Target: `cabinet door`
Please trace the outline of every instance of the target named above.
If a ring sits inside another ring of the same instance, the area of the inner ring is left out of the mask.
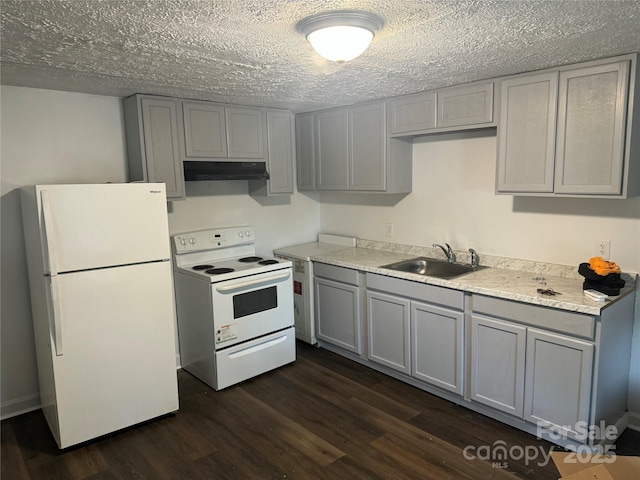
[[[428,92],[413,95],[409,95],[389,100],[389,129],[391,134],[410,133],[436,128],[436,96],[435,92]]]
[[[410,301],[402,298],[375,292],[367,292],[368,359],[407,374],[411,374],[410,351]]]
[[[293,194],[293,167],[294,159],[292,123],[291,115],[289,112],[273,110],[266,110],[267,132],[267,165],[270,178],[268,182],[269,194]]]
[[[498,126],[498,153],[497,192],[553,192],[557,92],[558,72],[553,72],[505,80],[501,84],[501,105]]]
[[[228,158],[251,159],[262,159],[265,157],[264,152],[264,128],[265,122],[263,110],[258,108],[232,107],[227,106],[225,109],[227,132]]]
[[[317,190],[349,190],[349,156],[348,133],[348,108],[340,109],[321,112],[316,114],[317,164]]]
[[[524,370],[525,360],[526,328],[474,314],[471,319],[472,330],[471,361],[471,399],[518,417],[522,417],[523,411]]]
[[[552,426],[558,428],[561,433],[575,439],[577,435],[576,428],[578,422],[584,422],[583,427],[588,424],[589,416],[593,354],[593,344],[534,329],[528,329],[527,336],[526,371],[524,409],[524,419],[534,423],[543,422],[544,426]]]
[[[379,191],[386,190],[386,113],[385,102],[372,104],[349,108],[349,138],[350,190]]]
[[[629,72],[629,60],[616,63],[560,72],[559,103],[557,134],[555,192],[571,194],[620,194],[622,190],[622,182]]]
[[[314,118],[314,113],[309,113],[305,114],[295,115],[296,141],[297,182],[298,190],[315,190],[316,186],[315,176],[316,160],[316,154]]]
[[[436,124],[437,128],[462,126],[473,125],[480,125],[484,123],[491,123],[493,120],[493,82],[484,84],[459,87],[442,90],[437,92],[437,120]]]
[[[464,317],[462,312],[417,302],[412,302],[411,311],[412,363],[412,376],[425,382],[463,396],[464,374]]]
[[[183,107],[185,142],[186,157],[191,158],[223,158],[227,157],[227,140],[224,107],[203,102],[183,102]]]
[[[150,98],[142,97],[141,102],[143,125],[144,148],[145,152],[147,177],[145,180],[149,182],[163,182],[166,186],[167,198],[184,198],[184,174],[180,157],[178,138],[178,117],[177,113],[178,105],[175,100]]]
[[[362,353],[360,337],[360,296],[358,287],[322,278],[316,278],[315,283],[317,338],[328,342],[359,355]]]

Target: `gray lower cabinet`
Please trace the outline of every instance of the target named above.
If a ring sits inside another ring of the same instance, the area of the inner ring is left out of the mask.
[[[295,162],[294,134],[291,114],[289,111],[266,109],[266,161],[270,179],[265,181],[249,181],[249,191],[252,196],[265,196],[287,194],[293,194],[293,166]]]
[[[314,268],[315,276],[314,280],[317,336],[318,340],[330,343],[347,351],[362,356],[361,321],[361,301],[359,273],[355,270],[332,266],[320,263],[315,263]]]
[[[411,305],[411,343],[412,363],[411,375],[415,378],[458,395],[462,396],[464,392],[464,312],[431,304],[413,301]]]
[[[408,375],[411,374],[410,335],[410,300],[377,292],[367,291],[367,323],[368,345],[368,359]]]
[[[181,199],[185,197],[184,182],[184,176],[180,154],[179,139],[180,118],[178,114],[179,102],[173,98],[139,95],[135,95],[124,99],[123,103],[130,181],[158,182],[165,183],[167,199]]]
[[[471,399],[558,433],[563,436],[580,441],[577,428],[588,426],[593,369],[594,344],[567,336],[479,315],[474,313],[471,317],[472,333],[471,354],[472,358]]]
[[[494,408],[518,417],[522,417],[523,409],[525,369],[526,327],[478,315],[472,313],[471,320],[471,399]]]
[[[368,359],[377,363],[409,375],[420,381],[461,396],[464,391],[464,297],[462,292],[431,285],[367,273],[367,307]]]
[[[498,154],[496,192],[521,195],[566,196],[609,198],[625,198],[640,194],[640,145],[638,120],[633,118],[640,115],[640,101],[635,93],[638,69],[637,54],[508,78],[500,82],[500,117],[498,123]]]
[[[524,419],[535,424],[541,423],[547,428],[552,428],[570,438],[579,440],[577,429],[579,425],[588,426],[593,369],[594,344],[537,329],[529,328],[527,332],[524,414]]]

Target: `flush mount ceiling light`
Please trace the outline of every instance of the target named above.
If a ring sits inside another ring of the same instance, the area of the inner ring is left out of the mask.
[[[314,15],[301,20],[296,26],[296,30],[304,35],[318,53],[329,61],[342,62],[351,60],[362,54],[368,47],[375,34],[383,25],[382,19],[368,12],[348,11],[337,11]]]

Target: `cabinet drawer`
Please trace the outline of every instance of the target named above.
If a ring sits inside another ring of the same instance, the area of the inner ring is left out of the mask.
[[[321,263],[314,262],[314,276],[321,277],[357,286],[360,284],[359,274],[357,270]]]
[[[407,280],[399,279],[382,275],[367,273],[366,278],[367,288],[381,291],[420,300],[424,302],[443,305],[460,310],[464,309],[464,292]]]
[[[518,322],[589,339],[593,339],[595,331],[595,320],[593,316],[532,305],[517,302],[478,295],[473,295],[473,311]]]

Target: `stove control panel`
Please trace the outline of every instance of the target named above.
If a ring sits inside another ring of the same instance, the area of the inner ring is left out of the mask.
[[[239,227],[228,227],[203,230],[174,235],[172,244],[175,254],[177,254],[222,248],[255,243],[253,228],[249,226],[241,226]]]

